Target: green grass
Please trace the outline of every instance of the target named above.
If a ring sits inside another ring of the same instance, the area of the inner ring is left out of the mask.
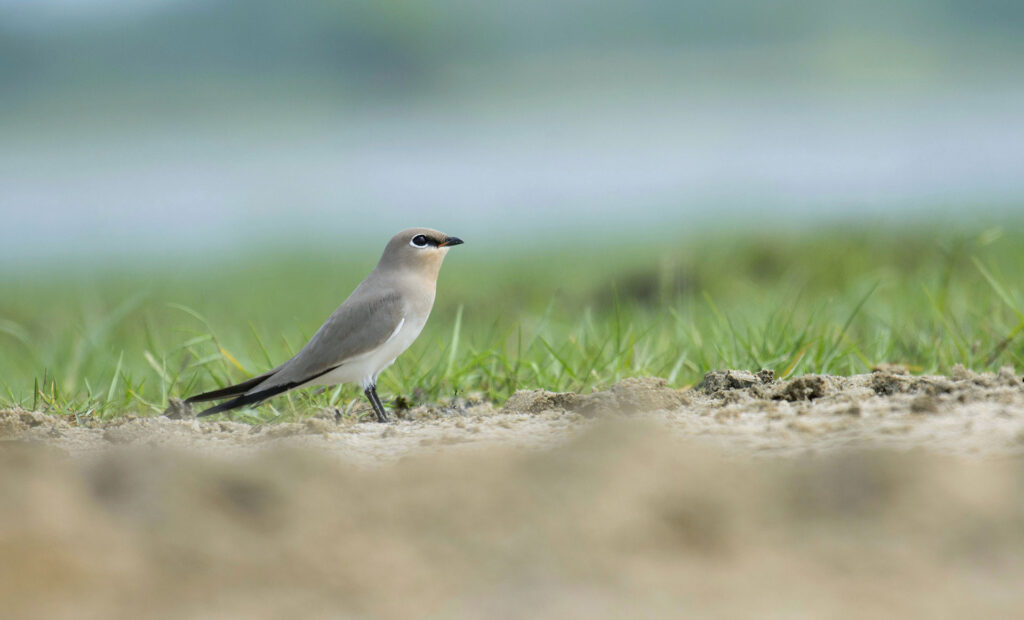
[[[773,368],[778,375],[864,372],[880,363],[901,363],[916,372],[946,372],[957,363],[979,371],[1024,364],[1024,232],[1019,227],[968,232],[938,230],[890,232],[878,229],[667,237],[659,241],[630,238],[521,248],[476,239],[450,253],[442,274],[434,314],[420,338],[379,380],[384,400],[400,394],[416,402],[435,402],[473,391],[499,403],[516,389],[590,390],[629,376],[660,376],[679,386],[696,383],[710,368]],[[250,377],[292,356],[373,265],[375,255],[328,252],[265,255],[257,250],[207,265],[195,260],[183,267],[41,268],[29,273],[0,273],[0,405],[98,417],[162,412],[169,396],[181,397]],[[320,407],[337,406],[356,415],[368,410],[357,387],[345,386],[320,394],[302,389],[235,417],[256,420],[306,415]]]

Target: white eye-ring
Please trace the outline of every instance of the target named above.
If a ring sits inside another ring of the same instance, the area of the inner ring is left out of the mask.
[[[417,248],[423,248],[428,245],[428,241],[425,235],[420,234],[413,237],[410,242],[410,245]]]

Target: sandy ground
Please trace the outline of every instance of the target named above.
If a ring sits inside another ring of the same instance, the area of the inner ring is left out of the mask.
[[[1024,382],[1011,369],[983,376],[958,368],[948,377],[918,377],[893,368],[853,377],[806,376],[779,383],[768,372],[720,371],[692,390],[676,391],[657,379],[633,379],[592,395],[518,392],[501,408],[466,401],[405,411],[396,424],[358,423],[321,412],[300,423],[261,425],[162,418],[125,418],[105,425],[25,411],[0,411],[0,598],[11,617],[567,617],[750,617],[1005,616],[1024,612]]]

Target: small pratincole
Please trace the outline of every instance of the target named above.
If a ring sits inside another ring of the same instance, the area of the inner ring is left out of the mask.
[[[449,248],[464,243],[461,239],[431,229],[414,228],[400,232],[389,241],[378,264],[316,332],[309,342],[291,359],[274,369],[239,384],[190,397],[185,402],[190,403],[229,399],[200,413],[204,416],[258,403],[289,390],[310,385],[334,385],[348,382],[359,383],[380,422],[388,422],[388,415],[376,392],[377,376],[412,344],[424,327],[433,305],[439,271]]]

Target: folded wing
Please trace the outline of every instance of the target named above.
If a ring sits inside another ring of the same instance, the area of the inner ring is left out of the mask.
[[[361,294],[358,290],[330,316],[298,354],[274,370],[239,384],[191,397],[185,401],[191,403],[237,397],[201,412],[200,417],[253,404],[307,383],[342,366],[350,361],[373,351],[389,339],[404,318],[405,308],[400,295],[394,290],[384,289],[371,295]]]

